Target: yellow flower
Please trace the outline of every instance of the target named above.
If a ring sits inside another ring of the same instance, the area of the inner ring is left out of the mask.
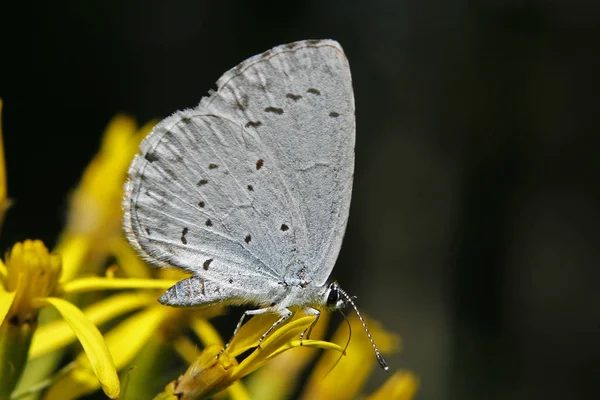
[[[314,347],[337,351],[325,353],[315,367],[302,394],[302,399],[351,399],[359,397],[359,392],[374,367],[378,365],[371,344],[366,335],[361,335],[362,326],[356,316],[349,318],[352,330],[358,330],[361,337],[354,337],[345,352],[340,344],[345,345],[348,337],[348,331],[345,323],[340,326],[332,340],[338,344],[315,340],[306,340],[300,345],[299,336],[313,321],[314,316],[307,316],[297,312],[289,323],[277,328],[263,343],[260,348],[255,348],[259,338],[278,317],[266,314],[254,317],[242,327],[228,348],[221,353],[222,341],[211,326],[204,321],[201,326],[193,326],[206,348],[194,361],[190,355],[194,353],[194,346],[186,342],[176,346],[192,363],[185,373],[165,387],[164,391],[156,396],[154,400],[197,399],[215,395],[226,388],[231,399],[240,400],[259,398],[265,400],[289,398],[295,388],[300,373],[314,355],[308,347]],[[409,400],[413,398],[418,386],[418,379],[409,371],[398,371],[393,374],[381,388],[367,398],[371,400],[388,399]],[[388,354],[398,350],[400,340],[397,336],[382,329],[376,321],[370,321],[371,333],[379,340],[381,353]],[[327,312],[323,312],[324,321],[320,321],[313,333],[317,336],[322,335],[326,326]],[[247,390],[240,379],[263,366],[265,367],[252,375]],[[254,348],[252,352],[239,363],[236,358]]]
[[[119,182],[118,189],[110,190],[107,177],[104,182],[96,181],[106,191],[117,195],[102,198],[100,187],[91,185],[84,191],[97,201],[95,205],[106,206],[100,220],[88,225],[94,228],[84,232],[73,229],[67,229],[66,238],[59,247],[59,251],[50,253],[41,241],[29,240],[15,244],[6,256],[5,263],[0,260],[0,400],[11,395],[25,368],[30,366],[35,358],[50,353],[77,339],[85,351],[76,363],[86,365],[96,386],[100,386],[109,397],[117,397],[121,388],[113,359],[98,328],[88,319],[91,315],[98,323],[115,318],[141,304],[137,301],[114,304],[125,297],[117,295],[89,308],[87,315],[67,299],[75,299],[74,294],[107,289],[165,289],[174,284],[174,280],[104,278],[100,277],[72,278],[85,260],[105,260],[111,254],[98,248],[94,243],[112,243],[111,238],[120,238],[120,196],[123,182]],[[132,155],[127,155],[117,162],[118,157],[104,156],[95,165],[87,176],[97,177],[107,173],[118,174],[123,181],[128,162],[122,161]],[[4,155],[0,132],[0,223],[7,205]],[[50,308],[56,310],[63,320],[49,323],[48,329],[37,330],[41,310]],[[112,133],[106,141],[114,154],[121,153],[118,147],[124,143],[114,139],[120,135]],[[136,148],[141,136],[137,131],[135,136],[129,133],[120,137],[134,137],[130,149]],[[63,259],[69,260],[68,273],[65,273]],[[114,168],[102,168],[98,165],[110,166]],[[91,207],[94,202],[90,201],[86,206]],[[146,297],[144,306],[150,302]],[[152,304],[156,306],[155,295]],[[118,133],[120,129],[112,129]]]
[[[41,241],[26,240],[25,242],[15,244],[7,256],[5,264],[0,261],[1,280],[0,289],[0,389],[0,397],[9,396],[18,380],[25,364],[32,335],[36,328],[38,311],[45,306],[51,306],[57,310],[69,325],[79,340],[87,356],[94,373],[108,396],[115,399],[119,393],[119,383],[114,364],[100,332],[83,314],[77,307],[60,297],[65,293],[58,281],[61,271],[61,257],[50,253]]]
[[[165,307],[157,302],[158,292],[151,296],[129,293],[123,293],[111,297],[89,307],[83,312],[98,321],[98,317],[110,315],[112,318],[125,312],[134,310],[136,311],[104,334],[107,346],[113,357],[116,369],[127,374],[127,393],[133,398],[147,398],[140,393],[153,386],[147,384],[153,378],[152,365],[156,358],[140,362],[137,358],[152,345],[158,343],[169,344],[181,340],[190,324],[202,323],[203,318],[212,317],[221,310],[217,307],[204,310],[194,310]],[[46,394],[46,400],[62,399],[67,393],[74,398],[91,393],[99,388],[99,382],[94,377],[93,371],[82,353],[75,358],[74,364],[55,381]],[[38,356],[43,355],[42,351],[49,351],[45,341],[34,342],[31,352]],[[162,282],[161,290],[175,283],[177,280],[153,280],[152,282]],[[44,334],[50,334],[49,329],[64,330],[60,323],[53,323]],[[174,275],[166,270],[164,275]],[[114,311],[106,313],[106,309],[114,309]],[[125,283],[131,280],[119,279]],[[41,327],[40,333],[45,329]],[[128,370],[130,366],[136,367]]]
[[[330,350],[336,350],[341,353],[343,349],[336,344],[315,340],[305,340],[301,343],[299,339],[301,333],[305,331],[314,320],[315,316],[307,316],[297,312],[288,323],[274,330],[263,342],[260,348],[256,348],[257,343],[264,332],[277,320],[279,316],[266,314],[255,316],[242,327],[229,346],[221,353],[222,345],[218,343],[208,345],[205,349],[182,376],[169,384],[162,393],[154,399],[188,399],[203,398],[214,394],[228,387],[290,349],[302,346],[307,348],[314,347]],[[199,336],[209,342],[214,335],[209,329],[207,333],[199,329]],[[256,349],[242,361],[238,363],[236,357],[252,349]],[[237,395],[232,397],[237,399],[250,397],[238,387]]]

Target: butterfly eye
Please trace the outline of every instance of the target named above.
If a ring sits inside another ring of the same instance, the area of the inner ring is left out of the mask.
[[[328,296],[326,303],[327,307],[333,308],[337,306],[338,301],[340,300],[340,296],[339,292],[336,287],[331,287]]]

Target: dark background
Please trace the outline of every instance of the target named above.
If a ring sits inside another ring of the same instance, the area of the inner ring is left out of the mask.
[[[142,122],[196,105],[223,72],[250,56],[280,44],[308,38],[334,38],[342,44],[352,67],[357,111],[356,175],[352,209],[343,249],[333,274],[347,291],[358,296],[359,308],[404,337],[404,352],[388,359],[393,368],[411,368],[421,377],[421,399],[591,398],[600,392],[600,274],[598,263],[600,209],[598,137],[598,49],[591,49],[599,36],[600,9],[594,2],[548,1],[364,1],[249,2],[205,1],[112,1],[96,2],[1,3],[0,95],[5,102],[3,120],[10,197],[16,201],[2,229],[1,250],[24,238],[41,238],[51,246],[63,224],[67,195],[98,148],[104,127],[117,112],[127,112]],[[386,374],[376,370],[373,386],[383,381]]]

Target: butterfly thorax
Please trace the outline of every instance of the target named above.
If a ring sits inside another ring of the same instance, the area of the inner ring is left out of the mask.
[[[285,289],[284,297],[273,307],[284,309],[292,306],[299,307],[319,307],[324,306],[327,298],[328,285],[318,286],[310,282],[297,279],[295,280],[287,280],[286,282],[282,282],[282,285]]]

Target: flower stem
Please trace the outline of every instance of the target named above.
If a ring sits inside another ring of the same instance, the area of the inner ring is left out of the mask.
[[[38,323],[24,323],[16,324],[12,320],[5,320],[0,327],[0,400],[8,400],[12,392],[17,384],[26,365],[28,353],[32,337]]]

